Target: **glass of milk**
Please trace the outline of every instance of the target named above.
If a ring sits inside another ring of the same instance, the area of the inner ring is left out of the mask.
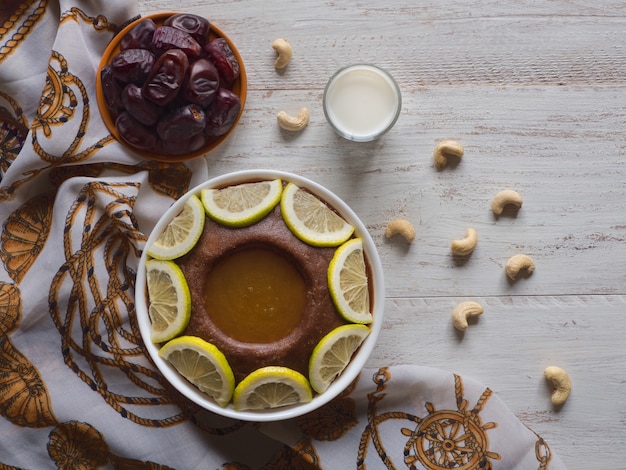
[[[391,129],[398,118],[401,108],[401,93],[397,84],[391,75],[379,67],[367,64],[356,64],[338,70],[329,80],[324,91],[323,104],[324,113],[328,122],[337,133],[346,139],[359,142],[366,142],[375,140]]]

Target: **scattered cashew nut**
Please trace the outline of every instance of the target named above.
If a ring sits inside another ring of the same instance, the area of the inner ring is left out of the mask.
[[[284,111],[279,112],[277,116],[277,121],[279,125],[282,129],[295,132],[303,130],[307,126],[309,119],[310,112],[305,106],[299,110],[298,115],[294,117],[289,115]]]
[[[438,169],[442,169],[447,165],[449,156],[460,158],[464,155],[464,148],[462,144],[456,141],[452,140],[444,140],[439,143],[436,147],[433,156],[435,165]]]
[[[492,202],[492,210],[494,214],[499,215],[503,212],[505,207],[510,205],[516,207],[517,209],[521,208],[523,202],[522,198],[518,192],[510,189],[507,189],[497,193]]]
[[[452,317],[453,325],[455,328],[461,331],[465,331],[469,328],[468,322],[468,318],[474,317],[482,314],[484,310],[482,306],[478,303],[473,301],[465,301],[458,304],[453,311]]]
[[[453,254],[460,256],[467,256],[472,253],[477,244],[477,234],[476,230],[472,228],[468,228],[466,231],[465,238],[452,241],[451,246],[451,250]]]
[[[563,405],[567,399],[571,391],[571,380],[568,373],[562,368],[555,366],[549,366],[544,371],[544,376],[553,383],[554,389],[551,396],[552,405],[558,406]]]
[[[507,262],[505,268],[507,276],[512,280],[515,280],[521,271],[525,270],[527,274],[531,274],[535,269],[535,264],[533,260],[529,256],[522,254],[518,254],[511,257]]]
[[[274,65],[276,69],[281,70],[285,68],[290,61],[292,57],[292,46],[284,39],[280,38],[273,41],[272,47],[278,54],[276,59]]]
[[[414,240],[416,232],[412,224],[408,220],[404,219],[396,219],[388,223],[385,232],[386,237],[389,238],[397,234],[402,235],[408,242],[412,242]]]

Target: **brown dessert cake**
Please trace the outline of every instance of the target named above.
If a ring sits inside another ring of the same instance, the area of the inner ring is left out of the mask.
[[[284,223],[279,204],[270,214],[251,226],[242,228],[230,228],[219,224],[207,217],[203,233],[194,249],[176,261],[183,271],[190,290],[192,307],[191,319],[183,334],[197,336],[213,344],[225,354],[238,382],[251,372],[265,366],[285,366],[307,375],[309,359],[314,348],[323,336],[339,325],[347,323],[337,311],[329,294],[327,270],[336,248],[312,247],[296,237]],[[254,281],[247,278],[248,274],[272,277],[262,279],[263,289],[254,290]]]

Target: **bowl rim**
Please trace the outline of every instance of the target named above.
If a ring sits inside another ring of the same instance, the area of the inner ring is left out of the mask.
[[[150,339],[150,322],[147,310],[146,296],[137,294],[145,292],[145,264],[148,258],[145,247],[138,265],[135,289],[135,315],[145,347],[154,363],[170,384],[186,397],[203,408],[222,416],[247,421],[259,422],[278,421],[297,417],[310,412],[324,405],[342,393],[359,376],[374,348],[382,327],[385,301],[385,291],[383,269],[379,255],[373,240],[363,223],[349,206],[329,189],[307,178],[286,171],[270,170],[241,170],[217,176],[197,185],[172,204],[157,222],[144,246],[150,246],[169,222],[182,208],[188,198],[202,189],[212,187],[222,187],[247,181],[276,179],[280,178],[284,181],[290,181],[322,198],[350,223],[355,226],[355,235],[361,237],[373,280],[373,314],[374,320],[370,325],[371,331],[352,360],[343,372],[323,394],[315,394],[310,402],[274,409],[255,411],[236,411],[231,403],[225,407],[221,407],[188,382],[169,364],[158,355],[159,348]]]
[[[113,37],[103,52],[96,73],[96,99],[100,115],[106,127],[117,142],[144,158],[157,161],[171,163],[187,161],[203,156],[215,149],[229,137],[236,127],[243,113],[247,96],[247,74],[242,56],[232,40],[222,30],[209,20],[211,37],[225,39],[240,64],[240,74],[234,85],[241,102],[241,107],[230,129],[224,134],[218,137],[209,144],[196,151],[181,155],[163,155],[135,148],[125,142],[120,136],[116,128],[111,112],[107,106],[102,87],[100,70],[109,63],[111,59],[119,50],[119,44],[123,36],[141,21],[151,19],[158,24],[173,15],[186,12],[174,11],[152,13],[142,16],[128,24]]]

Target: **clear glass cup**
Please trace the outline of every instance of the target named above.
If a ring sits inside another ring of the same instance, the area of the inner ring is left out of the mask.
[[[323,99],[323,108],[327,120],[336,133],[349,140],[360,142],[367,142],[375,140],[390,130],[396,122],[399,116],[402,102],[400,89],[392,76],[387,72],[379,67],[368,64],[355,64],[340,69],[330,78],[325,88]]]

